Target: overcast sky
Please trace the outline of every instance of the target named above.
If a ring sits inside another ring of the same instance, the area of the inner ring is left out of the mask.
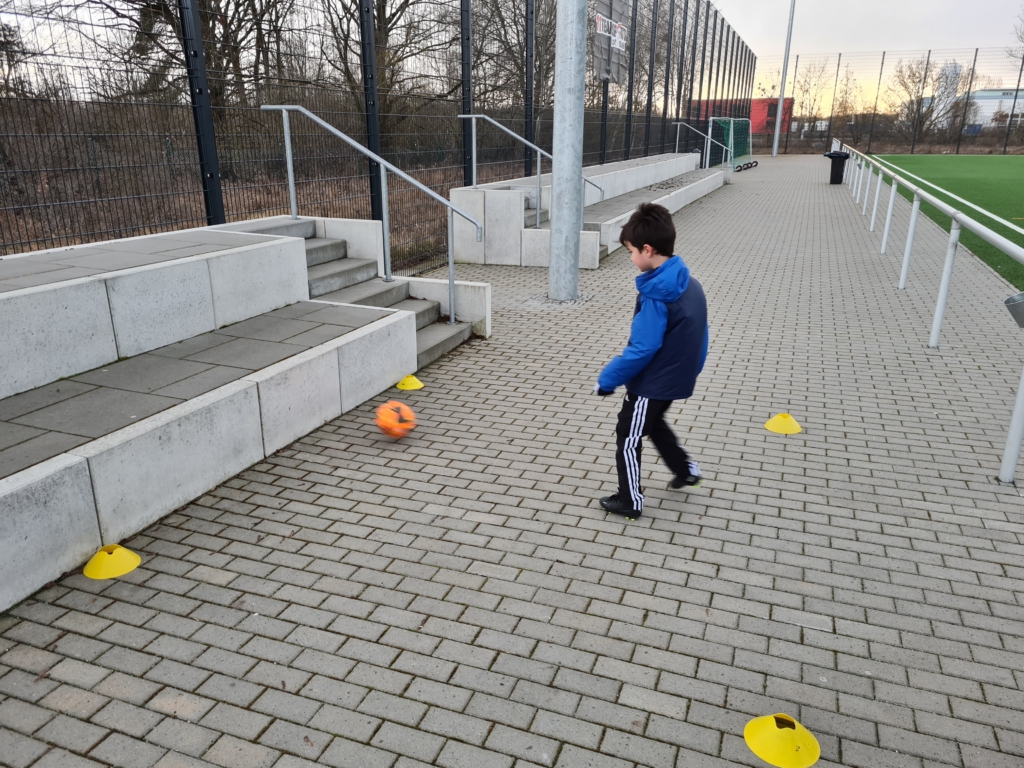
[[[792,47],[793,54],[946,48],[1000,47],[1012,44],[1014,22],[1024,0],[855,0],[848,2],[813,0],[797,0]],[[759,57],[781,57],[784,51],[790,0],[712,0]]]

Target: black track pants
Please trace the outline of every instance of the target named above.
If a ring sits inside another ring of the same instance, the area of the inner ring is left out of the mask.
[[[674,401],[654,400],[627,393],[618,417],[616,458],[620,498],[632,500],[634,509],[642,510],[644,499],[640,483],[642,437],[648,435],[667,466],[675,475],[685,477],[689,474],[688,455],[679,444],[675,435],[664,419],[664,415]]]

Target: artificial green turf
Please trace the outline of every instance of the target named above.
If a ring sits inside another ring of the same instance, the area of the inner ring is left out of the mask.
[[[1024,155],[879,155],[881,159],[924,179],[1024,229]],[[1020,290],[1024,290],[1024,266],[970,232],[962,230],[960,242]],[[923,189],[1018,245],[1024,246],[1024,236],[925,185],[920,185]],[[925,202],[921,211],[949,231],[952,220]],[[899,191],[909,200],[913,196],[902,185]],[[908,178],[910,182],[917,184],[916,180]]]

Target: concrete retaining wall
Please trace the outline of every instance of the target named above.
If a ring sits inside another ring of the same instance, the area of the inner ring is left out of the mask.
[[[524,229],[523,233],[521,257],[521,266],[528,267],[548,267],[550,258],[550,245],[551,231],[543,229]],[[579,249],[579,269],[598,269],[600,265],[600,233],[596,231],[581,231]]]
[[[82,566],[101,545],[121,542],[175,509],[345,411],[352,409],[416,371],[415,314],[396,310],[387,316],[355,331],[148,418],[0,481],[0,612],[8,608],[67,571]]]
[[[79,457],[62,454],[0,481],[0,611],[5,610],[69,570],[79,567],[102,546],[87,462]]]

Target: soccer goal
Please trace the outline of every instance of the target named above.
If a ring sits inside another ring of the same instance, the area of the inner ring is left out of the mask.
[[[707,168],[725,162],[725,155],[729,155],[732,168],[738,172],[757,165],[752,156],[751,145],[751,123],[749,119],[714,117],[710,121],[709,133],[711,140],[706,142]],[[728,154],[724,147],[730,148]]]

